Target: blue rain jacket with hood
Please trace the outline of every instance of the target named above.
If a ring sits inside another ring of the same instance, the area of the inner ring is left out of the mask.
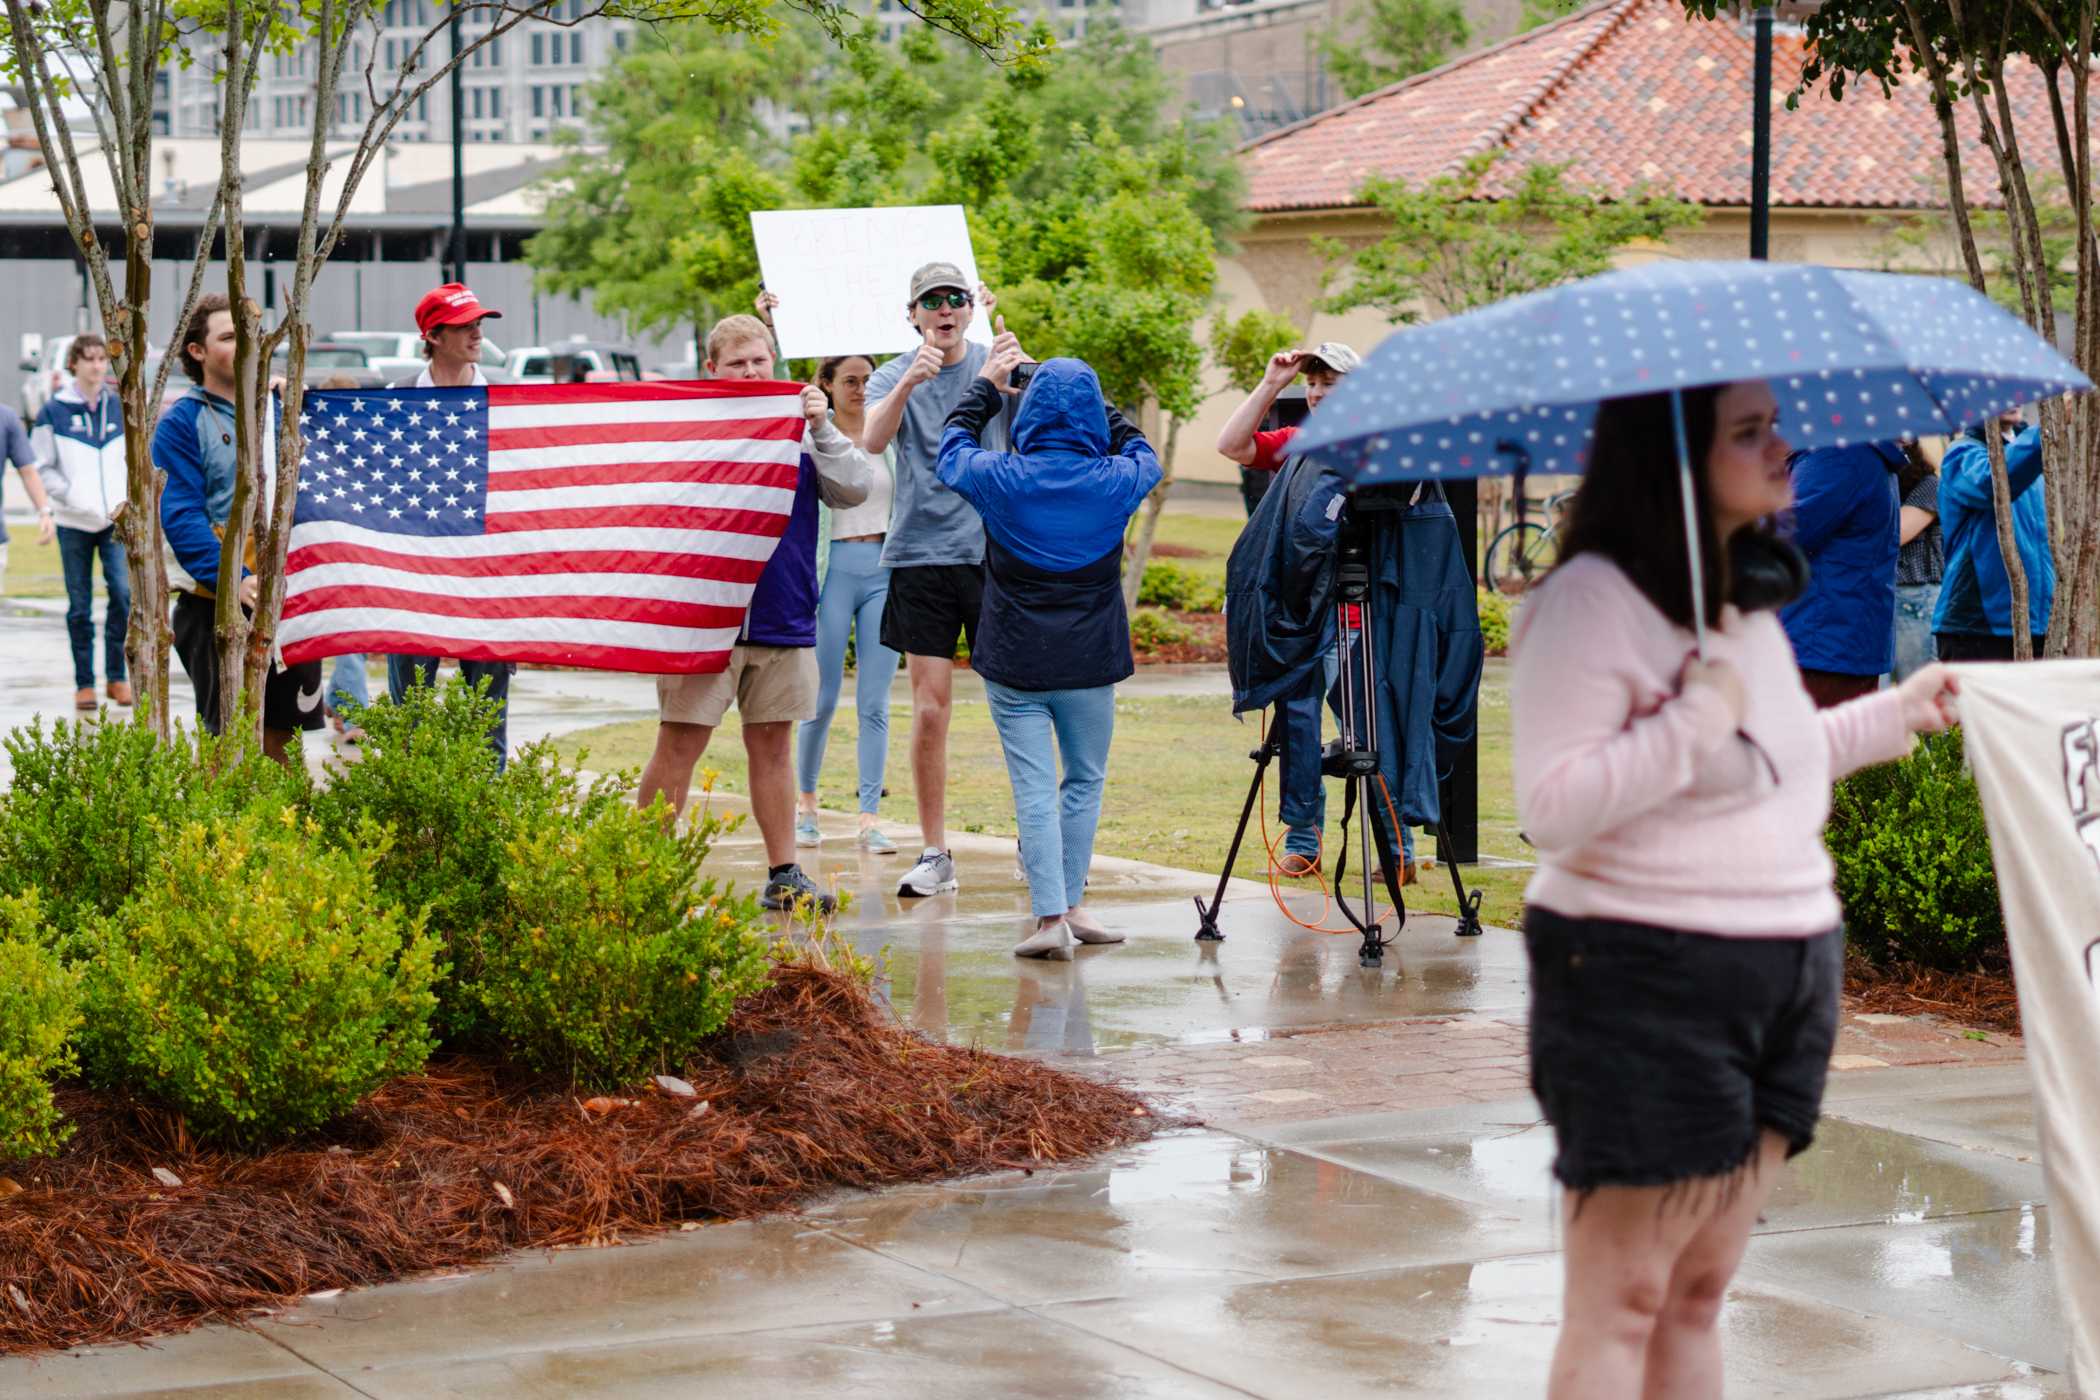
[[[1948,446],[1940,467],[1940,521],[1945,547],[1945,570],[1934,622],[1935,633],[2011,637],[2011,587],[1998,541],[1987,447],[1973,429]],[[2043,636],[2049,629],[2056,578],[2046,511],[2046,491],[2038,488],[2044,470],[2039,427],[2027,427],[2006,447],[2005,458],[2012,503],[2014,537],[2027,577],[2030,635]]]
[[[1301,458],[1292,458],[1259,504],[1227,563],[1227,634],[1235,713],[1295,699],[1322,684],[1324,654],[1335,645],[1334,609],[1339,537],[1344,509],[1355,509],[1365,522],[1371,585],[1369,626],[1377,657],[1376,694],[1381,773],[1404,826],[1432,826],[1440,819],[1440,785],[1474,731],[1478,689],[1484,662],[1476,595],[1451,507],[1433,486],[1415,490],[1402,505],[1383,492],[1380,510],[1344,502],[1345,485],[1335,473]],[[1304,721],[1300,707],[1286,710],[1278,722]],[[1315,730],[1286,739],[1295,745],[1316,742]]]
[[[979,436],[1006,399],[987,379],[975,378],[946,422],[935,470],[940,481],[976,507],[986,531],[986,584],[971,668],[992,682],[1027,692],[1088,688],[1117,683],[1135,670],[1121,585],[1123,535],[1132,514],[1164,475],[1150,444],[1104,399],[1095,371],[1077,359],[1054,359],[1037,366],[1020,400],[1012,427],[1013,452],[993,452],[979,447]]]
[[[1778,614],[1800,668],[1854,676],[1877,676],[1888,672],[1893,662],[1894,580],[1899,547],[1897,474],[1906,460],[1899,444],[1885,441],[1797,453],[1790,464],[1795,500],[1790,538],[1807,560],[1811,573],[1806,591]]]

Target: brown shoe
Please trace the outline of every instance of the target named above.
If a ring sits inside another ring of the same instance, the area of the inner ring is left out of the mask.
[[[107,696],[111,703],[124,707],[132,707],[135,703],[135,692],[127,681],[118,680],[109,682],[106,688]]]
[[[96,707],[95,693],[92,687],[87,687],[76,691],[74,703],[77,711],[85,713],[94,711]]]
[[[1317,856],[1308,857],[1297,853],[1286,852],[1276,860],[1276,872],[1281,878],[1295,879],[1310,878],[1319,874],[1322,868],[1321,859]]]

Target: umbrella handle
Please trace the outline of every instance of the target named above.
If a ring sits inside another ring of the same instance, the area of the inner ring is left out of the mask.
[[[1690,574],[1693,626],[1697,656],[1703,661],[1707,657],[1704,576],[1704,571],[1694,483],[1681,390],[1671,390],[1670,399]]]

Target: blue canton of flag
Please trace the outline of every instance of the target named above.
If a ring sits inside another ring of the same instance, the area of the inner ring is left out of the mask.
[[[304,399],[300,422],[305,444],[294,524],[338,522],[387,533],[421,537],[479,535],[483,532],[488,480],[488,395],[478,387],[408,390],[310,392]]]

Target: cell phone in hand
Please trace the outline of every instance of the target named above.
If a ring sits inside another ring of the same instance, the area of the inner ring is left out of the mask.
[[[1032,362],[1022,362],[1014,367],[1009,376],[1009,387],[1017,391],[1025,389],[1038,366]]]

